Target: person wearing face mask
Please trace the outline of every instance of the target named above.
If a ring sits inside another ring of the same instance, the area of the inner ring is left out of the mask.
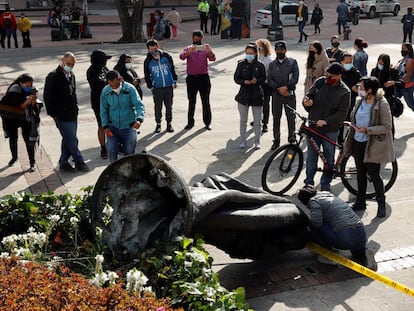
[[[109,157],[109,162],[112,163],[118,159],[118,155],[121,150],[125,156],[135,153],[137,136],[136,130],[140,128],[144,120],[144,106],[134,85],[127,82],[123,81],[121,75],[115,70],[111,70],[106,75],[107,84],[102,91],[100,97],[101,107],[100,114],[104,130],[107,140],[106,145]]]
[[[203,120],[206,130],[211,130],[212,113],[211,112],[210,99],[211,85],[208,67],[208,61],[215,61],[216,57],[210,45],[202,42],[203,38],[203,32],[200,30],[194,30],[192,34],[193,43],[185,48],[180,54],[179,59],[187,61],[186,69],[187,73],[186,84],[187,82],[188,110],[188,122],[184,129],[188,130],[194,127],[195,122],[194,117],[197,93],[199,92],[201,96]]]
[[[342,80],[350,90],[351,92],[350,108],[348,110],[347,116],[345,120],[349,120],[350,114],[355,104],[355,101],[358,95],[358,85],[361,78],[361,75],[358,69],[353,66],[353,55],[347,52],[343,52],[341,59],[341,65],[343,66],[344,70],[341,78]],[[342,144],[344,140],[344,127],[342,124],[339,131],[338,140],[338,144]]]
[[[140,86],[140,78],[138,74],[133,67],[132,58],[129,54],[122,54],[119,59],[117,63],[114,67],[114,70],[118,71],[122,77],[124,81],[128,82],[134,85],[136,88],[140,97],[142,101],[143,98],[143,94],[142,90]]]
[[[238,103],[238,108],[240,116],[240,135],[241,139],[240,144],[240,148],[245,149],[246,147],[247,131],[246,131],[249,107],[252,106],[253,118],[253,125],[255,136],[254,149],[257,150],[261,148],[260,142],[261,130],[260,126],[262,113],[262,108],[264,97],[264,93],[262,87],[266,79],[266,73],[264,65],[257,61],[257,46],[251,44],[245,47],[245,59],[238,63],[234,76],[234,81],[241,87],[235,99]]]
[[[302,39],[304,36],[304,40],[307,41],[308,36],[304,31],[305,26],[307,21],[308,21],[308,9],[303,0],[299,1],[299,3],[298,10],[297,10],[295,19],[298,25],[298,30],[300,34],[300,37],[298,43],[302,43]]]
[[[11,107],[11,111],[9,112],[2,110],[0,113],[2,117],[3,127],[5,137],[9,139],[9,146],[12,157],[7,166],[13,166],[16,162],[18,158],[18,129],[21,128],[23,137],[30,162],[30,172],[35,171],[35,147],[37,140],[32,139],[33,136],[31,132],[31,122],[36,120],[31,120],[37,116],[37,126],[40,121],[39,117],[40,107],[36,105],[36,101],[37,97],[36,92],[33,92],[33,78],[27,74],[23,74],[13,81],[7,89],[5,96],[1,99],[2,108],[3,110],[3,106]],[[11,112],[19,112],[17,113],[9,113]]]
[[[395,157],[391,130],[392,124],[392,118],[389,106],[384,96],[384,93],[377,78],[373,77],[363,77],[360,82],[359,97],[351,114],[350,120],[353,125],[350,129],[350,132],[345,141],[344,148],[345,156],[354,156],[357,172],[358,192],[356,202],[352,205],[353,210],[366,210],[366,200],[365,195],[367,187],[367,174],[373,183],[376,195],[376,200],[378,204],[377,217],[385,217],[386,213],[384,189],[383,181],[380,175],[380,170],[381,164],[393,161]]]
[[[79,112],[76,90],[76,83],[73,71],[76,61],[75,55],[71,52],[66,52],[62,58],[60,63],[56,70],[52,71],[47,75],[44,87],[44,100],[47,112],[55,121],[57,127],[62,137],[61,148],[61,153],[59,161],[59,169],[65,172],[89,171],[89,167],[85,162],[83,157],[78,147],[77,126],[78,110]],[[75,163],[74,167],[68,162],[71,157]]]
[[[329,65],[326,71],[326,76],[322,77],[315,81],[303,100],[303,105],[305,109],[309,114],[308,119],[316,121],[315,129],[322,133],[333,141],[337,141],[340,125],[345,119],[347,115],[350,104],[350,90],[341,79],[343,71],[342,65],[336,62]],[[314,186],[314,177],[317,170],[318,155],[308,143],[308,150],[306,164],[306,171],[305,186],[310,185]],[[318,147],[322,146],[323,154],[332,168],[334,164],[335,146],[327,141],[323,140],[314,134],[313,139]],[[330,191],[330,183],[332,179],[332,172],[324,171],[321,177],[320,186],[322,191]]]
[[[399,73],[399,77],[403,80],[405,84],[404,88],[397,91],[399,98],[402,94],[408,106],[408,107],[414,111],[414,94],[413,96],[414,88],[414,53],[412,45],[407,42],[402,44],[401,53],[403,58],[396,63],[394,67]]]
[[[97,135],[101,150],[100,151],[100,155],[102,159],[108,159],[107,151],[105,145],[105,136],[104,131],[102,127],[100,115],[100,95],[102,91],[106,84],[106,75],[109,70],[106,65],[108,60],[112,57],[104,52],[103,50],[94,50],[91,55],[90,62],[91,60],[91,65],[87,71],[87,79],[90,86],[91,92],[90,94],[91,104],[93,110],[97,121],[98,127]]]
[[[405,84],[403,80],[399,78],[399,74],[397,69],[391,67],[390,60],[390,56],[387,54],[380,54],[378,58],[376,67],[372,69],[371,74],[372,77],[376,77],[379,80],[380,86],[384,91],[385,93],[384,95],[391,108],[391,104],[393,100],[393,97],[397,90],[400,90],[404,88]],[[393,138],[395,133],[394,118],[392,118],[392,128]]]
[[[166,37],[164,37],[166,27],[170,27],[166,24],[168,23],[163,19],[163,15],[164,13],[160,10],[155,10],[154,15],[156,22],[154,26],[154,31],[152,35],[152,38],[158,40],[162,40]]]
[[[161,133],[162,107],[164,103],[165,108],[165,117],[167,124],[166,130],[171,133],[175,131],[172,125],[173,89],[177,87],[177,77],[173,60],[170,54],[159,48],[158,41],[151,39],[146,44],[148,52],[145,60],[144,61],[144,73],[147,86],[151,91],[153,96],[154,104],[156,127],[154,133]]]
[[[323,19],[323,12],[318,3],[315,3],[314,9],[312,13],[311,20],[311,24],[315,25],[314,26],[314,34],[315,34],[319,33],[320,35],[321,30],[319,26],[321,22]]]
[[[284,105],[288,105],[295,109],[296,107],[296,100],[295,91],[299,78],[299,68],[296,60],[286,56],[287,49],[285,41],[278,41],[275,43],[276,59],[270,63],[268,73],[268,80],[269,86],[272,90],[272,103],[273,125],[273,145],[271,146],[271,150],[277,149],[280,145],[280,120],[284,106],[288,127],[288,142],[296,142],[295,127],[295,115]]]
[[[336,62],[340,63],[341,61],[341,57],[344,52],[340,47],[339,49],[340,43],[340,41],[339,36],[335,35],[331,37],[331,47],[330,47],[326,49],[326,53],[329,59],[330,64],[331,63]]]
[[[305,94],[309,90],[315,80],[324,75],[326,69],[329,65],[329,61],[321,42],[317,41],[313,41],[309,46],[306,67],[306,76],[304,85],[305,87]]]

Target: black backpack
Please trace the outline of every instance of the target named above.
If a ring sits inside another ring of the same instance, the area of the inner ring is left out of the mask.
[[[163,37],[166,39],[170,39],[171,37],[171,32],[170,23],[171,22],[167,21],[165,23],[165,29]]]

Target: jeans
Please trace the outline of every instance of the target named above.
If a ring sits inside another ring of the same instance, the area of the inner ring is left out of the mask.
[[[108,154],[110,163],[117,161],[119,152],[122,151],[124,155],[129,155],[135,153],[137,137],[137,133],[135,129],[131,128],[119,129],[111,125],[108,125],[113,135],[113,137],[107,136],[106,147]]]
[[[73,121],[63,121],[55,120],[57,128],[58,128],[62,137],[61,148],[61,155],[59,161],[59,165],[67,164],[71,156],[72,156],[74,163],[83,163],[84,161],[82,154],[78,148],[77,127],[77,120]]]
[[[187,87],[187,93],[189,102],[188,119],[188,125],[194,125],[194,117],[196,101],[197,94],[199,91],[201,97],[203,117],[203,121],[206,126],[210,126],[212,117],[211,115],[210,98],[211,84],[210,79],[208,74],[203,74],[199,75],[188,75],[186,79]]]
[[[304,36],[306,41],[307,35],[304,31],[304,30],[306,23],[305,21],[302,21],[298,23],[298,30],[300,34],[299,42],[302,42],[302,37]]]
[[[309,184],[314,185],[314,177],[316,173],[317,169],[318,161],[318,155],[312,148],[308,141],[307,148],[306,173],[306,178],[304,181],[305,184]],[[323,153],[331,168],[333,168],[334,163],[335,149],[335,145],[332,144],[315,135],[312,135],[316,146],[321,147],[322,145]],[[328,190],[330,189],[330,183],[332,179],[332,172],[324,170],[320,181],[321,189]],[[323,133],[323,134],[334,141],[337,141],[338,131],[334,132]]]
[[[230,32],[230,38],[233,39],[241,39],[242,35],[242,31],[243,19],[242,17],[232,17],[231,21]]]
[[[341,25],[344,33],[345,31],[345,27],[347,24],[347,20],[343,19],[338,19],[338,23],[337,21],[338,27],[338,34],[341,34]]]
[[[350,250],[352,254],[355,259],[361,260],[365,259],[365,251],[367,239],[365,229],[362,224],[357,226],[353,227],[344,228],[338,231],[333,231],[331,227],[325,223],[319,228],[311,228],[311,234],[312,240],[316,242],[322,246],[329,249],[331,248],[335,248],[343,250]]]
[[[414,85],[413,87],[401,89],[399,91],[403,96],[409,108],[414,111],[414,93],[413,95],[414,89]]]
[[[157,124],[161,123],[162,115],[162,106],[164,102],[166,113],[165,111],[167,124],[170,124],[172,121],[172,116],[173,94],[173,88],[171,87],[166,87],[164,88],[154,88],[152,91],[154,101],[155,119],[155,120]]]
[[[247,128],[248,113],[249,107],[252,107],[253,117],[253,125],[255,136],[255,146],[260,145],[261,127],[260,125],[262,112],[262,106],[251,106],[245,105],[238,103],[238,108],[240,116],[240,131],[241,143],[245,143],[246,141],[247,132],[246,128]]]
[[[7,40],[7,47],[10,48],[11,48],[11,36],[13,36],[15,47],[16,48],[18,48],[18,44],[16,30],[14,29],[8,29],[6,30]]]

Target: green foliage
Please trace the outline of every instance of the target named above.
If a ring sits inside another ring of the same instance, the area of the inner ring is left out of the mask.
[[[172,304],[177,307],[182,307],[187,310],[197,311],[210,310],[249,310],[245,298],[245,292],[243,288],[238,288],[232,291],[229,291],[220,285],[218,277],[211,268],[212,258],[202,246],[204,242],[202,239],[193,239],[181,236],[174,240],[157,244],[154,248],[150,249],[143,253],[140,269],[149,279],[157,295],[163,297],[173,297]]]

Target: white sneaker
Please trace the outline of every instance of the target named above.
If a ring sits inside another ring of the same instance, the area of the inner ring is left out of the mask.
[[[335,266],[339,265],[335,262],[321,255],[318,255],[317,257],[317,261],[323,264],[334,266]]]
[[[261,145],[259,144],[255,144],[254,149],[257,150],[261,149]]]

